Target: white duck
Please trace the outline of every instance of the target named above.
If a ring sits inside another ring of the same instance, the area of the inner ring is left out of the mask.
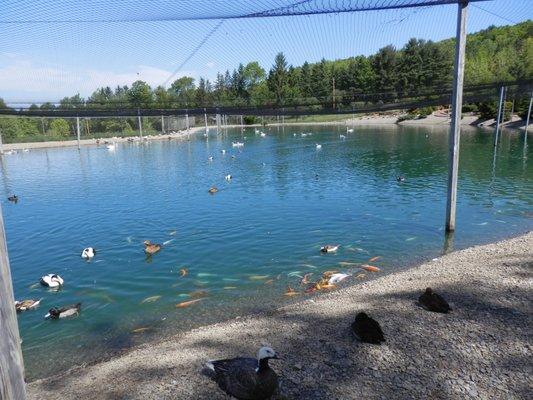
[[[264,138],[265,136],[266,138],[266,134],[263,132],[261,132],[260,136]]]
[[[316,149],[318,150],[322,149],[322,145],[320,144],[316,144]]]
[[[348,128],[346,129],[347,133],[353,133],[354,129],[350,129]]]
[[[221,152],[222,154],[226,154],[226,150],[224,149],[222,149]]]
[[[89,247],[87,248],[86,248],[82,251],[81,256],[83,259],[87,259],[87,260],[92,258],[95,256],[96,252],[93,247]]]
[[[225,176],[225,180],[230,181],[232,179],[232,175],[230,174],[229,174]]]
[[[114,142],[111,144],[106,145],[107,150],[111,151],[115,151],[116,147],[116,143]]]
[[[340,139],[346,139],[346,136],[342,134],[338,137],[340,137]]]
[[[40,283],[45,286],[52,288],[57,288],[63,285],[64,281],[59,275],[55,274],[48,274],[40,278]]]
[[[336,252],[338,250],[339,246],[340,245],[334,245],[328,244],[321,247],[320,251],[324,253]]]
[[[240,142],[232,142],[232,146],[235,147],[243,147],[244,145],[244,143]]]

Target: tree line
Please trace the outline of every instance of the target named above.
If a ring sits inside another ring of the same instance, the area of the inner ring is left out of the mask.
[[[213,82],[205,78],[195,79],[188,76],[178,78],[167,88],[160,86],[153,88],[140,79],[129,86],[106,87],[98,88],[86,100],[78,94],[64,98],[57,104],[48,103],[31,105],[30,109],[129,108],[151,108],[155,109],[238,106],[268,106],[277,107],[302,105],[332,108],[349,108],[361,103],[385,103],[407,98],[414,98],[448,89],[452,82],[455,38],[436,42],[412,38],[400,50],[391,45],[382,48],[371,56],[358,56],[337,60],[324,60],[314,63],[306,62],[300,66],[289,65],[283,53],[277,54],[273,64],[268,71],[255,61],[240,65],[232,71],[219,72]],[[529,79],[533,78],[533,22],[529,20],[515,25],[499,27],[492,26],[477,33],[468,35],[466,52],[465,85],[473,85]],[[110,120],[102,123],[101,130],[128,130],[127,121]],[[490,115],[495,108],[493,102],[474,104],[472,108]],[[515,110],[523,113],[524,101],[519,101]],[[0,100],[0,108],[7,106]],[[0,127],[5,123],[0,118]],[[23,131],[32,130],[26,126]]]

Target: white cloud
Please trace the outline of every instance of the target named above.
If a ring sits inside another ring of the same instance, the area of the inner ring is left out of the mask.
[[[55,101],[63,97],[78,93],[87,98],[95,89],[105,86],[115,87],[119,85],[130,85],[137,80],[142,80],[154,87],[162,84],[173,72],[151,66],[139,65],[129,69],[125,72],[119,72],[101,69],[82,69],[64,68],[54,64],[36,63],[23,58],[19,55],[15,55],[3,53],[0,59],[0,96],[7,102],[11,101],[15,102],[22,101],[28,102]],[[196,77],[195,71],[183,71],[176,78],[185,75]]]

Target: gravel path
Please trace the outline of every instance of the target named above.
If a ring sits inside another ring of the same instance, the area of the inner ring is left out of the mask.
[[[271,365],[282,376],[280,399],[530,399],[533,392],[532,346],[530,342],[533,271],[533,231],[526,235],[490,245],[480,246],[449,254],[426,264],[284,307],[263,316],[250,316],[194,330],[155,344],[142,346],[122,356],[96,365],[75,369],[60,376],[34,382],[28,385],[29,399],[226,399],[215,384],[198,373],[202,363],[210,358],[256,353],[261,343],[268,343],[285,358]],[[348,328],[358,310],[364,310],[381,322],[388,342],[381,346],[363,345],[353,341]],[[446,316],[427,312],[416,306],[416,300],[425,286],[431,286],[448,299],[454,311]]]

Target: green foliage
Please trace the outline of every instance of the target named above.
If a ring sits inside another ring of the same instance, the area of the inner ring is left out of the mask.
[[[54,135],[58,136],[67,137],[70,135],[70,128],[69,124],[66,120],[61,118],[56,118],[58,119],[53,119],[49,126],[49,129],[47,133],[50,135]]]

